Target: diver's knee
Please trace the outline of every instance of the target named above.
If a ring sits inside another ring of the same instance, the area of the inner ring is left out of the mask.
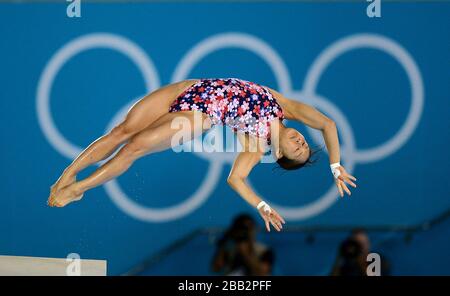
[[[145,154],[148,150],[148,148],[144,141],[137,139],[133,139],[133,138],[121,149],[123,150],[123,154],[128,157],[135,158],[139,157]]]
[[[122,123],[113,128],[109,134],[110,136],[118,141],[124,141],[128,139],[135,134],[135,133],[131,127],[127,124],[126,123]]]

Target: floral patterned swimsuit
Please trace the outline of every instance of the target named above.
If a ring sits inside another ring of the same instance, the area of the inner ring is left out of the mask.
[[[188,88],[176,98],[169,108],[169,112],[190,111],[194,110],[199,111],[208,115],[211,121],[212,125],[221,124],[228,126],[235,132],[241,132],[265,139],[270,145],[270,123],[277,118],[283,121],[284,117],[283,112],[280,106],[267,87],[248,81],[236,78],[204,78]]]

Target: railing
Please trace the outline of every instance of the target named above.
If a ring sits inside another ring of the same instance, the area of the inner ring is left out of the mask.
[[[401,232],[405,233],[405,240],[409,242],[414,235],[419,232],[426,231],[448,219],[450,216],[450,209],[430,220],[414,225],[392,225],[370,226],[351,225],[333,226],[292,226],[284,228],[282,232],[301,232],[313,235],[314,233],[327,232],[347,232],[357,228],[362,228],[369,232]],[[225,229],[221,227],[210,227],[206,228],[200,228],[175,241],[166,247],[151,256],[139,264],[122,275],[126,276],[139,274],[161,261],[175,251],[180,249],[199,236],[203,235],[214,236],[220,235]]]

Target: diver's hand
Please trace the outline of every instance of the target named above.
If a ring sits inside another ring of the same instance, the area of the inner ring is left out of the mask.
[[[258,204],[257,208],[259,213],[265,222],[265,225],[268,232],[270,232],[270,223],[277,231],[281,231],[282,227],[282,224],[286,224],[283,218],[272,208],[266,203],[262,201]]]
[[[347,173],[344,167],[340,165],[336,165],[333,169],[333,164],[331,168],[333,174],[335,178],[335,183],[338,189],[340,196],[343,197],[344,195],[344,190],[350,197],[351,193],[346,184],[346,183],[355,188],[357,187],[355,183],[352,181],[356,181],[355,177]]]

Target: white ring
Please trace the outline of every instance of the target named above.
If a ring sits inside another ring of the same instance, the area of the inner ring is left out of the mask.
[[[209,164],[208,169],[202,182],[195,192],[185,200],[173,206],[162,208],[154,208],[146,207],[135,202],[124,193],[116,179],[111,180],[103,185],[108,195],[115,204],[127,214],[136,219],[147,222],[165,222],[181,218],[195,210],[205,202],[215,188],[221,174],[221,170],[222,164],[219,162],[213,162]],[[106,129],[106,133],[109,131],[123,119],[127,112],[137,100],[135,100],[122,107],[118,113],[114,116]]]
[[[176,205],[163,208],[153,208],[145,207],[132,201],[121,189],[116,180],[114,179],[104,184],[105,190],[117,206],[138,220],[149,222],[166,222],[181,218],[195,210],[203,204],[209,197],[211,193],[215,188],[221,174],[221,170],[222,164],[218,162],[212,162],[209,166],[208,170],[205,174],[205,177],[200,185],[192,195],[184,201]]]
[[[367,163],[382,159],[398,150],[407,141],[414,131],[420,119],[423,110],[424,98],[424,91],[423,82],[418,67],[409,53],[396,42],[383,36],[374,34],[356,34],[338,40],[327,48],[316,58],[306,76],[304,84],[304,92],[308,94],[315,93],[319,79],[322,74],[332,61],[341,55],[348,51],[359,48],[374,48],[385,52],[393,56],[404,68],[409,78],[412,93],[411,106],[406,120],[398,132],[389,140],[385,143],[376,147],[367,149],[355,149],[355,160],[360,163]]]
[[[120,36],[104,33],[95,33],[79,37],[73,40],[57,51],[46,65],[38,83],[36,106],[39,124],[45,136],[51,145],[64,156],[70,159],[75,158],[83,149],[68,141],[57,129],[50,112],[50,102],[51,90],[55,77],[68,60],[81,52],[95,48],[105,48],[115,50],[125,55],[138,67],[142,74],[148,90],[159,87],[160,83],[153,63],[143,50],[133,42]]]

